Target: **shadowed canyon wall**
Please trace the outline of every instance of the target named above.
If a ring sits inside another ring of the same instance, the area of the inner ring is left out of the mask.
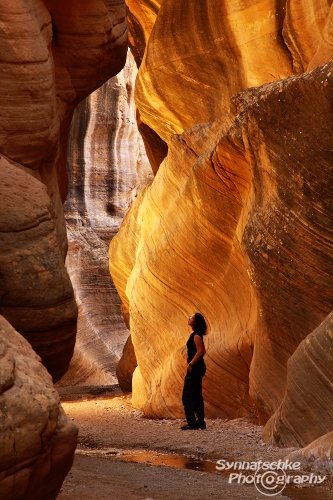
[[[127,52],[127,27],[124,2],[120,0],[94,0],[83,2],[79,0],[14,0],[10,1],[0,0],[0,64],[1,76],[0,99],[0,252],[0,328],[1,456],[0,495],[2,499],[47,500],[55,499],[72,462],[77,440],[77,428],[67,418],[59,404],[59,397],[52,384],[52,379],[22,334],[40,356],[55,381],[67,371],[75,344],[77,309],[71,283],[64,264],[67,248],[66,228],[62,205],[67,195],[66,159],[69,128],[75,106],[97,88],[121,70],[125,63]]]
[[[51,377],[30,345],[21,335],[16,332],[4,318],[0,315],[0,410],[1,414],[0,433],[1,454],[0,463],[0,495],[2,500],[22,499],[27,500],[47,499],[52,500],[57,497],[64,479],[72,466],[78,431],[77,427],[65,414],[59,402],[59,396],[53,385]]]
[[[44,184],[21,169],[19,165],[2,156],[0,160],[0,172],[1,186],[0,209],[1,216],[0,229],[1,233],[0,240],[1,259],[0,264],[1,288],[1,313],[33,346],[42,357],[45,365],[56,379],[66,371],[73,351],[75,339],[77,310],[69,277],[64,266],[64,257],[60,249],[56,221],[51,199]]]
[[[267,440],[274,441],[286,446],[308,445],[314,438],[318,438],[327,433],[333,418],[331,400],[332,363],[331,362],[333,337],[333,312],[315,330],[302,341],[288,361],[287,388],[280,406],[276,412],[266,425],[264,436]],[[308,427],[298,426],[304,412],[307,416]],[[332,436],[326,440],[333,444]],[[308,409],[309,401],[313,403]]]
[[[77,338],[74,355],[69,370],[59,383],[63,385],[82,384],[117,384],[116,366],[120,358],[125,341],[129,334],[121,313],[119,297],[110,278],[107,255],[109,242],[117,232],[124,216],[143,186],[152,181],[153,176],[137,126],[133,95],[137,69],[132,55],[129,52],[125,68],[82,102],[75,111],[71,127],[68,160],[69,194],[64,207],[69,241],[69,247],[66,264],[73,284],[79,309]]]
[[[265,430],[265,439],[278,444],[306,444],[333,429],[333,421],[329,409],[333,401],[332,387],[327,381],[316,412],[312,413],[310,396],[294,388],[305,369],[302,340],[318,353],[331,338],[314,332],[333,309],[332,262],[332,100],[333,96],[332,63],[318,67],[330,60],[331,34],[331,2],[314,1],[214,2],[200,2],[200,9],[184,1],[136,2],[127,1],[133,19],[130,25],[133,47],[146,47],[138,74],[135,97],[141,121],[168,146],[168,155],[159,168],[153,183],[141,192],[110,246],[110,270],[130,320],[131,337],[137,361],[133,377],[133,402],[150,416],[164,417],[183,416],[181,393],[186,361],[187,317],[197,310],[204,314],[209,324],[204,392],[208,415],[234,418],[253,412],[264,423],[277,411]],[[307,377],[315,379],[313,391],[320,391],[325,381],[325,370],[312,364]],[[300,424],[296,434],[290,411]],[[323,363],[328,365],[332,358],[330,350]],[[311,426],[315,419],[322,420],[319,426]],[[327,412],[327,418],[320,419],[319,412]],[[295,402],[292,410],[288,398]],[[311,342],[309,335],[319,340]]]
[[[25,336],[41,356],[56,381],[67,369],[74,349],[76,326],[76,305],[68,276],[64,266],[67,244],[66,230],[62,204],[67,194],[66,162],[68,131],[74,109],[79,102],[109,78],[119,72],[125,63],[127,48],[127,30],[124,1],[116,0],[82,2],[75,0],[67,1],[15,0],[9,3],[5,1],[0,2],[1,38],[0,60],[2,75],[0,94],[1,103],[0,152],[4,166],[1,170],[2,181],[1,212],[1,238],[2,252],[1,267],[0,312],[21,333]]]

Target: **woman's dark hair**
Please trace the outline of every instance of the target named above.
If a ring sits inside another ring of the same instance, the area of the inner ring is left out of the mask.
[[[205,320],[202,314],[198,313],[195,313],[194,316],[195,325],[194,326],[194,331],[202,335],[206,335],[207,325]]]

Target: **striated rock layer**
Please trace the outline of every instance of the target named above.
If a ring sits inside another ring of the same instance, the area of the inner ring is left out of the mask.
[[[161,4],[161,0],[126,0],[127,12],[127,17],[129,28],[129,43],[138,67],[140,66],[143,58],[145,49],[155,22]]]
[[[45,365],[55,379],[59,379],[67,369],[74,349],[77,313],[77,309],[70,280],[63,263],[62,250],[58,241],[55,218],[51,200],[44,185],[3,156],[0,159],[0,182],[1,186],[0,209],[0,273],[1,279],[0,302],[0,312],[27,339],[42,358]]]
[[[77,438],[77,426],[68,419],[59,403],[59,395],[53,387],[52,379],[27,341],[13,329],[5,319],[0,316],[0,444],[1,448],[0,469],[0,495],[2,500],[52,500],[56,498],[65,477],[72,465]]]
[[[301,466],[301,470],[314,472],[318,474],[333,474],[333,430],[315,440],[305,447],[300,450],[296,450],[285,458],[292,462],[300,462]]]
[[[132,51],[140,68],[136,93],[140,128],[153,169],[157,169],[167,152],[167,146],[171,134],[181,132],[195,124],[214,121],[228,110],[230,98],[238,92],[247,88],[280,79],[293,73],[314,69],[332,59],[332,1],[320,0],[247,0],[241,3],[228,0],[201,1],[199,5],[182,0],[164,1],[126,0],[129,24],[129,37]]]
[[[209,124],[196,126],[170,139],[168,157],[161,165],[153,183],[140,194],[110,246],[110,269],[125,308],[130,314],[131,336],[138,364],[133,376],[133,402],[148,415],[161,417],[182,416],[181,397],[182,380],[185,370],[186,317],[197,310],[204,314],[210,327],[206,342],[207,375],[204,380],[204,395],[209,416],[238,417],[253,410],[263,423],[281,404],[286,385],[287,362],[301,341],[315,329],[333,309],[332,224],[333,209],[330,188],[332,181],[332,142],[333,62],[313,72],[248,90],[236,96],[226,119]],[[333,391],[328,391],[328,397],[322,400],[322,412],[332,405]],[[309,420],[305,418],[302,425],[308,426]]]
[[[96,383],[108,384],[117,383],[115,372],[125,341],[129,333],[122,318],[119,297],[109,275],[107,256],[109,243],[118,230],[124,215],[143,186],[152,181],[153,175],[144,151],[144,147],[137,128],[133,95],[134,84],[137,70],[133,57],[129,54],[125,67],[119,74],[111,79],[79,105],[74,114],[71,129],[68,163],[68,172],[70,183],[68,197],[64,207],[69,239],[69,249],[66,263],[75,291],[76,299],[79,305],[78,331],[74,357],[69,370],[60,382],[61,385]]]
[[[135,97],[142,121],[150,127],[168,144],[172,134],[181,132],[198,123],[210,122],[220,118],[228,110],[230,98],[238,92],[247,88],[283,78],[292,73],[291,59],[281,35],[284,16],[284,2],[273,0],[259,0],[237,3],[224,0],[203,0],[198,3],[185,0],[161,1],[158,14],[149,38],[138,76]],[[146,18],[138,11],[136,15],[143,18],[141,25],[146,33]]]
[[[300,73],[319,66],[332,59],[333,52],[332,49],[332,1],[320,0],[288,0],[286,4],[286,15],[283,28],[283,38],[292,56],[294,70]]]
[[[333,336],[333,312],[323,322],[323,323],[302,341],[288,361],[287,388],[280,406],[265,426],[263,436],[266,441],[282,446],[305,446],[333,429],[332,382],[333,373],[332,358]],[[301,424],[304,419],[308,425]]]
[[[125,3],[121,0],[94,0],[87,2],[76,0],[14,0],[10,2],[0,0],[0,17],[1,33],[0,66],[2,76],[0,92],[1,111],[0,120],[0,153],[6,165],[11,164],[11,171],[6,170],[5,191],[7,201],[1,200],[1,219],[4,225],[1,237],[2,251],[5,255],[1,271],[5,275],[0,285],[0,312],[32,343],[56,380],[66,371],[72,353],[75,336],[75,309],[72,292],[64,265],[67,248],[66,229],[62,206],[67,194],[66,159],[69,126],[76,104],[122,68],[125,62],[127,50],[127,28],[125,16]]]

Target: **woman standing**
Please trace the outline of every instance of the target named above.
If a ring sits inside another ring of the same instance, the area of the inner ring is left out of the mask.
[[[206,351],[204,346],[203,337],[206,333],[207,327],[204,317],[199,313],[196,313],[188,319],[188,325],[192,327],[192,332],[187,342],[187,349],[188,353],[187,362],[187,372],[185,377],[182,398],[187,424],[180,428],[183,430],[206,429],[206,424],[204,418],[204,403],[202,393],[202,379],[206,371],[206,366],[203,357]]]

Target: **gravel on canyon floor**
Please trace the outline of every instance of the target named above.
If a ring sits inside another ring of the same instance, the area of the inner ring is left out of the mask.
[[[185,422],[181,420],[154,420],[145,418],[140,410],[133,408],[131,404],[131,394],[123,394],[118,387],[74,387],[58,387],[64,411],[79,427],[78,445],[73,466],[63,484],[58,500],[201,500],[205,499],[220,500],[263,500],[268,497],[276,499],[324,500],[333,499],[331,478],[327,478],[321,486],[296,485],[276,486],[273,490],[264,478],[254,479],[255,471],[239,469],[239,462],[277,462],[287,456],[295,448],[283,449],[265,444],[261,438],[262,427],[256,425],[251,417],[229,421],[220,419],[207,420],[207,430],[183,431],[179,427]],[[217,460],[224,460],[223,464],[237,462],[236,470],[216,470]]]

